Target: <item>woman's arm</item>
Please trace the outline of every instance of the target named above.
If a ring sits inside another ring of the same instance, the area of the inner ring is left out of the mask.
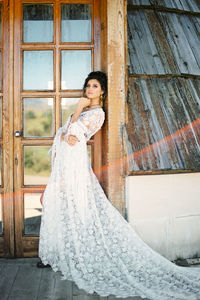
[[[89,106],[91,102],[92,101],[87,98],[83,97],[81,97],[78,103],[75,111],[71,118],[70,122],[72,123],[78,120],[79,116],[85,107]]]
[[[70,127],[70,124],[76,122],[78,119],[80,115],[84,108],[90,105],[90,100],[88,98],[82,97],[79,101],[74,113],[73,114],[71,117],[69,125]],[[77,141],[79,141],[77,137],[73,135],[69,135],[67,141],[70,145],[74,145]],[[66,141],[65,138],[66,135],[68,131],[68,128],[66,132],[66,133],[62,133],[61,138],[64,141]]]
[[[83,109],[83,108],[78,102],[78,104],[75,111],[71,117],[70,122],[71,123],[76,122],[79,117]]]

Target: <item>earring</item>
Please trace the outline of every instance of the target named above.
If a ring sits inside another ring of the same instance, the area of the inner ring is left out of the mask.
[[[102,108],[103,104],[103,95],[101,95],[100,98],[100,105]]]

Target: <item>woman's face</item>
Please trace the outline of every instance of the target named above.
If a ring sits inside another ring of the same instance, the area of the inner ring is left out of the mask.
[[[90,79],[87,84],[86,86],[85,93],[87,98],[92,99],[97,99],[105,92],[102,89],[100,84],[98,80],[94,79]]]

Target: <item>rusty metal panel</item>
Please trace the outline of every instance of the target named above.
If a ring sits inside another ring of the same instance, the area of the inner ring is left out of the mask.
[[[148,5],[163,6],[169,8],[173,8],[181,10],[189,11],[200,12],[200,1],[198,0],[158,0],[129,0],[127,1],[128,5]]]
[[[128,159],[128,171],[159,170],[200,170],[200,80],[196,79],[172,78],[137,78],[129,77],[128,100],[128,121],[125,127],[125,131]]]
[[[200,26],[200,17],[195,16],[165,12],[160,12],[147,9],[142,10],[128,10],[128,44],[130,65],[129,68],[130,74],[187,74],[200,75]]]

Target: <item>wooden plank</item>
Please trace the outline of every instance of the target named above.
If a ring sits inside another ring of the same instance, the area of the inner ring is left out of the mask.
[[[142,300],[142,299],[142,298],[137,296],[135,297],[131,297],[121,298],[117,298],[114,296],[108,296],[108,300],[125,300],[123,299],[128,300]],[[143,299],[143,300],[145,299],[143,297]],[[147,298],[146,300],[148,300]]]
[[[97,293],[91,294],[87,294],[83,289],[79,289],[75,282],[63,280],[60,279],[60,275],[56,272],[49,268],[40,269],[36,267],[36,262],[39,260],[35,258],[28,259],[22,258],[17,259],[0,259],[0,282],[1,300],[28,300],[26,299],[35,300],[103,300],[119,300],[125,298],[116,298],[115,296],[101,297]],[[140,300],[140,297],[128,297],[127,300]]]
[[[129,108],[129,115],[126,128],[127,132],[126,145],[130,144],[129,153],[129,172],[132,171],[138,172],[145,171],[147,175],[149,172],[164,171],[171,171],[175,170],[178,172],[187,170],[200,171],[200,165],[199,160],[200,154],[198,145],[200,142],[199,125],[200,121],[200,111],[198,107],[200,91],[200,80],[193,80],[181,78],[159,78],[137,79],[129,78],[129,94],[128,98]],[[188,152],[188,149],[193,149],[193,151]]]
[[[55,299],[53,296],[54,296],[55,279],[55,275],[51,268],[44,268],[46,269],[42,269],[39,285],[39,287],[37,297],[36,299],[39,300]]]
[[[0,275],[1,273],[0,280],[0,294],[1,300],[7,300],[8,297],[11,290],[16,277],[19,269],[19,267],[18,265],[2,264],[1,263]]]
[[[3,94],[2,119],[3,141],[2,145],[3,151],[2,163],[3,165],[2,171],[3,191],[4,189],[3,198],[3,212],[4,234],[4,241],[3,256],[14,256],[14,235],[13,212],[13,137],[12,139],[13,127],[12,123],[13,121],[13,86],[12,88],[13,80],[13,17],[13,13],[12,9],[13,5],[13,1],[6,0],[2,2],[3,24],[2,32],[3,48],[3,82]]]
[[[29,300],[35,300],[38,293],[39,286],[41,279],[43,269],[40,269],[36,267],[34,267],[30,265],[20,265],[18,271],[16,278],[12,287],[12,289],[9,296],[9,299],[25,299],[25,295]],[[15,267],[12,264],[11,268]]]
[[[97,69],[97,71],[101,69],[101,47],[100,49],[101,41],[101,33],[100,12],[100,1],[98,0],[99,1],[94,0],[93,19],[93,25],[94,45],[94,51],[93,56],[94,54],[93,64],[93,68],[96,72]],[[92,150],[93,150],[93,162],[92,166],[95,173],[100,183],[102,183],[102,135],[102,131],[100,130],[95,134],[93,138],[94,142]]]
[[[20,92],[22,85],[22,63],[21,38],[21,20],[22,16],[21,1],[15,2],[14,11],[14,64],[14,112],[13,116],[14,120],[14,127],[13,131],[18,130],[22,131],[22,116],[21,97]],[[14,196],[15,218],[15,229],[16,251],[16,255],[19,257],[23,257],[23,246],[22,242],[23,222],[23,194],[21,188],[23,181],[23,169],[22,171],[23,161],[22,157],[23,153],[23,148],[21,144],[22,137],[14,137],[14,148],[15,150],[14,155],[17,160],[17,164],[14,165]]]
[[[39,260],[38,256],[37,258],[27,258],[29,259],[25,258],[0,258],[0,265],[5,264],[23,265],[27,264],[29,265],[36,266],[36,265]]]
[[[61,300],[72,299],[73,286],[73,282],[72,281],[62,280],[59,278],[59,274],[56,273],[55,276],[55,282],[54,295],[54,299],[57,300]]]
[[[5,253],[4,252],[4,236],[1,236],[0,239],[0,257],[3,257]]]
[[[100,0],[101,22],[101,70],[107,72],[107,55],[108,51],[107,38],[107,0]],[[103,168],[101,184],[106,194],[108,193],[107,171],[107,167],[106,169],[107,163],[108,143],[107,134],[108,136],[108,118],[106,117],[101,131],[102,131],[103,150],[102,153],[102,162]],[[108,101],[108,96],[104,101],[103,108],[107,117]]]
[[[83,295],[87,295],[87,294],[83,289],[79,289],[76,283],[74,281],[73,284],[73,296]]]
[[[124,175],[123,154],[122,136],[121,135],[122,127],[125,122],[125,107],[126,97],[125,93],[126,69],[125,55],[126,51],[125,39],[126,31],[125,33],[126,11],[126,1],[115,0],[117,1],[107,0],[107,38],[108,48],[107,55],[108,71],[107,69],[108,77],[108,92],[109,104],[107,113],[107,117],[109,121],[108,126],[108,144],[107,163],[108,175],[107,179],[108,185],[108,198],[117,209],[123,214],[125,214],[125,198],[124,194],[125,182],[123,175]]]
[[[199,19],[194,16],[171,14],[164,12],[157,12],[150,10],[138,10],[130,11],[128,9],[128,23],[129,25],[128,40],[130,59],[130,72],[136,74],[187,74],[200,75],[199,66],[200,65],[198,52],[200,47],[199,40],[198,25],[199,27]]]
[[[88,295],[76,295],[71,299],[76,300],[99,300],[99,297],[98,296]]]
[[[191,5],[191,0],[186,0],[190,2],[187,4],[180,1],[176,1],[171,1],[171,8],[170,5],[170,1],[168,0],[166,1],[167,3],[161,5],[153,4],[148,0],[138,1],[136,3],[136,0],[132,0],[132,2],[131,4],[131,0],[129,0],[128,3],[128,9],[133,10],[145,10],[143,9],[153,10],[157,12],[161,11],[172,13],[181,14],[185,14],[190,15],[199,16],[200,10],[198,6],[193,2],[193,5]],[[181,4],[179,5],[177,5],[178,2]],[[194,1],[198,1],[199,0],[194,0]]]

